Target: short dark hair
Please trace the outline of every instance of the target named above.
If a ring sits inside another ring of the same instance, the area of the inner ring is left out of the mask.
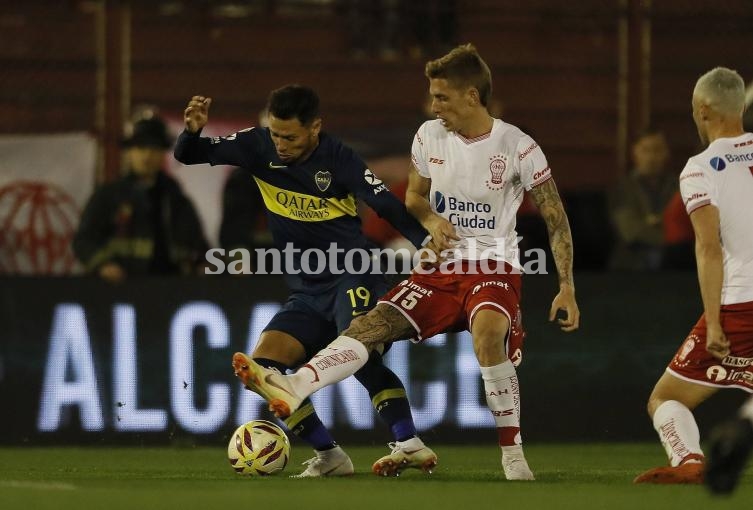
[[[270,114],[282,120],[297,119],[303,125],[308,125],[314,120],[319,117],[319,98],[315,91],[308,87],[295,84],[284,86],[275,90],[270,93],[267,107]]]
[[[425,76],[430,79],[445,79],[455,87],[475,87],[478,91],[481,104],[487,107],[492,94],[492,82],[490,69],[481,57],[472,43],[458,46],[442,57],[428,62],[425,67]]]

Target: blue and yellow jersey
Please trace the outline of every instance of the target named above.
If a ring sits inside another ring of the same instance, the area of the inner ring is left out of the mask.
[[[371,171],[360,157],[351,149],[338,140],[320,132],[318,146],[306,160],[287,164],[280,161],[268,130],[263,128],[249,128],[225,137],[206,138],[185,131],[179,136],[175,151],[175,158],[185,164],[209,163],[213,165],[231,165],[247,169],[259,188],[267,210],[268,222],[276,247],[282,251],[289,243],[298,250],[294,256],[294,267],[300,271],[300,254],[308,249],[328,250],[333,242],[338,250],[365,249],[369,245],[361,230],[361,222],[357,212],[357,200],[362,200],[419,248],[428,234],[407,211],[405,207]],[[308,275],[315,280],[331,277],[327,274]],[[341,254],[338,266],[343,269]]]

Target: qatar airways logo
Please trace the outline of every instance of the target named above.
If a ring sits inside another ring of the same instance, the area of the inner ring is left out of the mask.
[[[496,223],[496,218],[492,213],[492,207],[489,203],[460,200],[452,195],[445,196],[441,192],[435,191],[435,207],[437,212],[441,214],[448,212],[447,218],[453,225],[458,226],[476,229],[487,229],[494,230]]]

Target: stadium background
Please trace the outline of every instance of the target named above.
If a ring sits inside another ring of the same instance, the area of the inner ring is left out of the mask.
[[[278,279],[136,279],[117,289],[78,275],[65,250],[71,227],[48,230],[35,245],[15,232],[26,227],[10,211],[19,181],[52,182],[61,193],[54,203],[73,219],[95,184],[117,176],[122,125],[136,105],[156,105],[178,131],[184,102],[195,92],[214,97],[211,123],[219,133],[255,123],[269,90],[287,82],[307,83],[321,92],[326,129],[357,147],[369,161],[407,155],[426,89],[422,59],[353,59],[348,44],[348,24],[340,2],[323,0],[213,1],[0,1],[0,6],[0,109],[0,214],[4,218],[0,247],[0,404],[6,417],[0,421],[0,443],[15,444],[214,442],[232,431],[234,424],[258,414],[261,402],[241,393],[227,365],[230,353],[247,345],[265,315],[285,295]],[[694,274],[619,275],[602,271],[611,245],[603,193],[628,167],[628,142],[642,127],[653,123],[668,132],[676,169],[698,148],[688,97],[697,76],[715,65],[726,65],[753,79],[753,11],[748,0],[571,1],[459,0],[457,4],[458,41],[473,41],[490,64],[506,121],[529,127],[547,154],[567,204],[576,244],[576,277],[584,327],[577,334],[564,337],[544,321],[555,283],[545,276],[526,277],[524,303],[528,341],[522,370],[523,426],[529,441],[654,439],[643,405],[653,382],[701,310]],[[484,403],[477,384],[462,375],[475,374],[466,338],[451,336],[435,348],[396,348],[391,362],[406,379],[431,441],[466,440],[456,429],[471,427],[474,440],[492,440],[491,419],[473,412]],[[325,419],[350,441],[386,442],[387,432],[364,433],[373,419],[364,395],[344,388],[322,402]],[[172,169],[205,213],[216,202],[220,180],[202,181],[201,170]],[[731,410],[742,396],[733,394],[700,410],[701,429]],[[208,232],[216,220],[203,215]]]

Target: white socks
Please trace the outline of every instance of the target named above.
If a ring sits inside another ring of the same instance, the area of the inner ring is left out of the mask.
[[[688,408],[678,401],[671,400],[663,403],[656,410],[653,417],[653,423],[672,466],[676,467],[690,454],[704,456],[700,447],[700,434],[696,421]]]
[[[516,372],[513,364],[510,360],[506,361],[498,365],[490,367],[480,367],[483,381],[487,404],[494,418],[498,433],[500,446],[507,447],[521,444],[520,427],[520,403],[519,386]]]
[[[299,398],[304,399],[321,388],[338,382],[353,374],[365,365],[369,357],[369,353],[365,346],[358,340],[345,336],[340,336],[320,351],[294,373],[288,377],[292,387]]]

